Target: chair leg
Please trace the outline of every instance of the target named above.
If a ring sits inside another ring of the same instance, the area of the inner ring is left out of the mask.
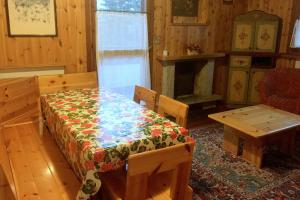
[[[189,185],[186,190],[185,200],[192,200],[193,190]]]
[[[191,166],[192,163],[190,162],[185,162],[187,163],[180,164],[179,167],[175,170],[174,171],[174,176],[172,180],[173,180],[171,187],[171,196],[172,200],[181,200],[186,198],[186,194],[190,176]]]
[[[127,176],[126,188],[125,197],[124,199],[127,200],[141,200],[146,199],[147,194],[148,182],[148,174],[146,173],[142,174],[141,174],[134,176]]]

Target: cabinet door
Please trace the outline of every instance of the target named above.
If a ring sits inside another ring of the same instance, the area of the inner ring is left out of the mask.
[[[229,74],[228,93],[227,99],[228,103],[233,104],[246,104],[247,102],[248,81],[249,79],[249,71],[248,69],[238,68],[231,68]]]
[[[253,105],[258,104],[260,104],[261,100],[260,101],[259,85],[260,83],[263,79],[265,75],[265,73],[269,70],[261,69],[251,69],[250,75],[249,86],[248,103],[249,104]]]
[[[276,50],[277,39],[278,29],[278,22],[276,21],[260,21],[256,23],[256,30],[254,46],[254,51],[259,52],[275,52]]]
[[[252,51],[253,47],[253,44],[255,36],[254,32],[255,30],[255,23],[251,21],[244,20],[242,21],[235,21],[234,24],[234,29],[232,41],[232,50],[235,51]]]

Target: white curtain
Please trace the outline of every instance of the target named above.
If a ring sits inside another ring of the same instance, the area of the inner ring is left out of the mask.
[[[294,30],[292,38],[291,45],[289,46],[296,48],[300,48],[300,19],[297,19],[294,27]]]
[[[100,86],[122,94],[132,99],[134,92],[134,86],[138,85],[150,88],[150,74],[149,63],[148,42],[147,13],[141,13],[119,12],[103,11],[97,11],[97,43],[98,67]]]

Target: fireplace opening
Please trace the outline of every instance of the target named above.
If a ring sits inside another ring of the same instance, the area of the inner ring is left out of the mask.
[[[190,105],[194,104],[203,103],[220,100],[222,97],[218,95],[214,95],[212,90],[214,75],[214,61],[208,60],[196,60],[198,61],[180,62],[175,62],[175,70],[174,93],[174,98]]]
[[[181,63],[176,63],[175,68],[175,80],[174,97],[176,98],[182,96],[193,94],[194,90],[194,83],[195,75],[196,63],[194,62],[183,62]]]

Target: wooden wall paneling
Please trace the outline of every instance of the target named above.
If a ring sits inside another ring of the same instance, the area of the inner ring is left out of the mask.
[[[58,20],[58,26],[59,28],[58,33],[61,37],[58,42],[59,44],[59,52],[61,56],[61,57],[57,59],[61,60],[58,62],[62,62],[64,60],[68,60],[68,57],[70,60],[70,56],[72,56],[69,51],[70,40],[69,35],[69,28],[68,23],[66,23],[62,20]],[[57,6],[58,16],[67,16],[67,15],[69,11],[67,5],[68,7],[68,1],[60,1],[56,3]]]
[[[159,93],[161,93],[162,87],[161,89],[162,83],[162,67],[160,63],[157,59],[158,56],[161,56],[165,47],[165,37],[166,19],[165,21],[166,13],[166,0],[154,0],[154,17],[153,42],[153,54],[152,61],[153,59],[152,73],[152,77],[153,89],[157,91]]]
[[[291,58],[287,58],[281,57],[277,59],[276,66],[278,68],[295,68],[296,60],[297,59]]]
[[[152,0],[153,1],[149,1],[145,2],[147,3],[146,7],[147,7],[146,13],[147,11],[147,15],[148,31],[148,37],[149,55],[150,73],[150,74],[152,78],[154,73],[153,70],[153,58],[152,60],[154,53],[153,47],[154,45],[154,1]],[[154,84],[154,83],[151,79],[151,85],[153,88]]]
[[[213,88],[214,94],[216,94],[220,95],[225,99],[226,99],[227,93],[228,82],[228,78],[227,74],[229,73],[229,68],[227,67],[228,59],[230,58],[226,57],[223,57],[225,58],[218,58],[215,63],[215,70],[214,75]]]
[[[15,67],[22,68],[26,66],[49,66],[56,65],[66,66],[66,73],[77,72],[85,72],[87,67],[86,39],[85,16],[85,0],[72,0],[60,1],[56,0],[57,21],[58,33],[58,37],[9,37],[6,17],[5,4],[5,0],[0,0],[0,25],[0,57],[1,55],[0,64],[0,68],[8,68]]]
[[[6,19],[4,15],[4,12],[2,11],[0,11],[0,33],[4,33],[2,34],[0,34],[0,41],[3,41],[4,41],[5,37],[5,33],[4,24]],[[0,58],[2,59],[6,59],[7,57],[4,44],[2,43],[4,42],[2,42],[0,46]],[[0,0],[0,10],[4,8],[4,2],[1,2]],[[1,64],[0,66],[1,68]]]
[[[95,71],[97,70],[96,55],[96,22],[95,18],[96,10],[96,0],[86,0],[86,7],[85,5],[86,11],[86,30],[87,52],[87,70],[90,71]]]
[[[87,55],[86,40],[87,36],[86,31],[87,33],[85,15],[86,15],[85,10],[86,4],[86,0],[82,1],[78,1],[81,3],[75,7],[77,15],[76,13],[77,18],[76,29],[77,36],[76,40],[77,44],[76,46],[77,50],[77,57],[76,55],[77,61],[76,60],[77,67],[77,72],[86,72],[87,70]],[[84,42],[85,46],[81,46],[82,41]]]
[[[77,20],[75,16],[72,16],[74,11],[74,15],[76,13],[75,8],[76,10],[76,4],[75,6],[71,0],[67,0],[68,2],[67,9],[68,11],[67,16],[68,16],[66,20],[68,24],[67,23],[68,29],[68,37],[71,39],[74,34],[77,39],[76,27],[74,26],[70,26],[70,24],[72,24],[76,25],[76,20]],[[74,68],[76,68],[76,61],[73,60],[76,58],[74,58],[77,54],[76,50],[76,46],[75,48],[72,43],[76,42],[75,41],[69,40],[68,43],[68,51],[71,61],[70,65],[71,71],[74,71]]]

